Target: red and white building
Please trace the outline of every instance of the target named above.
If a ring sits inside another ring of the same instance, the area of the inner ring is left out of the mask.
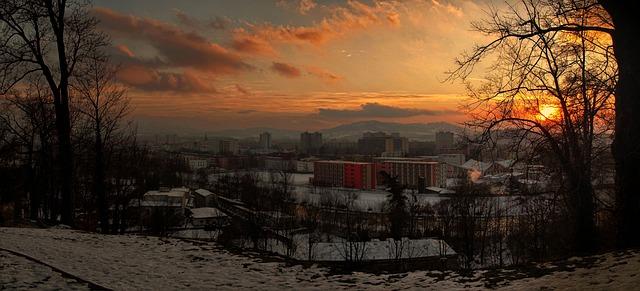
[[[371,163],[344,161],[316,161],[314,164],[314,176],[313,183],[318,186],[341,187],[366,190],[375,189],[376,185],[376,169],[375,164]]]

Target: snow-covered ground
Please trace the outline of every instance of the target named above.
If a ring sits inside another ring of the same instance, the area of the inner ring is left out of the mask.
[[[442,290],[477,289],[496,287],[500,289],[525,290],[555,289],[586,290],[637,290],[640,285],[640,252],[634,251],[583,258],[576,258],[556,264],[546,264],[529,270],[519,269],[475,272],[468,278],[454,272],[420,271],[396,274],[374,274],[358,272],[347,274],[333,274],[326,268],[316,266],[306,267],[288,264],[277,259],[268,258],[252,253],[242,255],[231,253],[212,243],[194,243],[182,240],[140,236],[116,236],[95,234],[63,229],[38,229],[0,228],[0,248],[22,253],[76,276],[102,286],[119,290],[125,289],[172,290],[180,289],[235,290],[254,289],[271,290],[390,289]],[[44,266],[0,250],[0,286],[10,289],[65,289],[84,288],[78,283],[62,278],[59,274]]]
[[[89,286],[76,280],[63,277],[61,274],[44,265],[34,263],[34,262],[6,251],[0,251],[0,290],[14,290],[37,289],[60,290],[89,290]]]

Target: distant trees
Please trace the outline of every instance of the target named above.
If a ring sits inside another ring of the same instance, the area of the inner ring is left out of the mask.
[[[616,86],[618,71],[609,34],[611,28],[608,17],[594,1],[561,1],[525,0],[518,6],[511,6],[507,12],[492,11],[488,20],[474,24],[477,30],[495,38],[487,44],[478,46],[459,60],[457,69],[452,73],[452,77],[467,78],[477,63],[492,52],[496,58],[484,84],[478,88],[469,85],[471,99],[468,109],[475,119],[470,125],[483,130],[487,139],[495,137],[496,133],[509,134],[511,139],[516,140],[516,150],[526,148],[529,153],[546,153],[554,157],[553,167],[559,171],[566,198],[566,208],[573,222],[574,244],[577,251],[594,251],[596,238],[594,213],[596,208],[592,182],[594,165],[593,161],[604,152],[603,143],[612,133],[614,114],[614,90]]]
[[[16,170],[21,168],[20,176],[24,179],[16,179],[16,187],[12,189],[16,201],[24,201],[31,200],[30,207],[20,202],[16,204],[16,214],[24,210],[29,210],[29,217],[36,220],[40,214],[55,217],[59,210],[56,204],[49,203],[57,197],[50,191],[54,186],[54,160],[53,152],[55,143],[53,124],[49,122],[54,114],[52,103],[48,89],[37,79],[32,79],[26,85],[26,90],[12,90],[4,95],[0,120],[5,133],[4,140],[11,162],[7,161],[6,165],[14,164]],[[44,209],[40,206],[49,206]]]

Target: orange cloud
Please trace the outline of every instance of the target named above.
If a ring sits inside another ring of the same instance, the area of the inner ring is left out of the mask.
[[[161,64],[168,67],[191,68],[212,73],[223,74],[235,73],[252,69],[252,67],[246,63],[236,54],[215,43],[210,42],[202,36],[194,32],[186,32],[170,24],[153,19],[122,14],[107,8],[94,8],[93,13],[100,21],[100,26],[115,36],[137,40],[143,40],[153,47],[162,58]]]
[[[273,56],[277,55],[275,50],[270,43],[263,39],[252,35],[243,35],[235,34],[233,37],[232,46],[236,51],[249,54],[269,56]]]
[[[465,15],[464,14],[461,8],[457,7],[450,3],[443,4],[441,3],[437,0],[432,0],[432,3],[436,9],[442,9],[448,13],[458,17],[462,17]]]
[[[297,68],[291,65],[284,63],[277,62],[273,62],[271,68],[271,70],[281,75],[282,76],[290,78],[296,78],[301,76],[301,71]]]
[[[161,72],[138,65],[130,65],[121,69],[118,74],[118,80],[126,85],[142,91],[164,91],[196,93],[213,93],[217,91],[214,88],[202,81],[196,74],[188,72],[183,73],[167,72]]]
[[[278,43],[321,45],[331,40],[343,37],[348,34],[375,26],[396,26],[400,24],[400,18],[398,13],[394,10],[394,6],[383,2],[377,2],[371,5],[368,5],[361,2],[352,0],[347,2],[347,6],[329,6],[329,15],[316,24],[311,26],[295,26],[264,24],[250,24],[245,28],[239,28],[233,31],[233,35],[234,43],[250,43],[257,44],[259,39],[260,49],[256,49],[255,52],[273,51],[273,44]],[[238,50],[242,51],[243,46],[238,45]]]
[[[343,78],[343,77],[335,74],[327,70],[318,67],[312,66],[308,66],[306,69],[309,74],[318,78],[325,82],[330,84],[338,82],[344,79]]]
[[[119,52],[131,58],[132,58],[135,56],[134,54],[127,46],[120,44],[121,45],[116,45],[114,48]]]

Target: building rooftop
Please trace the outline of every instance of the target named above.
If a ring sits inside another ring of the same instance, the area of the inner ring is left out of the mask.
[[[220,217],[226,217],[227,215],[218,209],[217,208],[209,207],[203,207],[199,208],[194,208],[190,209],[190,210],[192,214],[192,218],[197,219],[202,219]]]
[[[214,194],[208,190],[204,189],[198,189],[194,191],[196,192],[196,193],[204,197],[206,197]]]
[[[188,191],[175,190],[173,189],[168,191],[154,190],[149,191],[144,194],[145,197],[158,196],[177,197],[181,197],[185,196]]]

